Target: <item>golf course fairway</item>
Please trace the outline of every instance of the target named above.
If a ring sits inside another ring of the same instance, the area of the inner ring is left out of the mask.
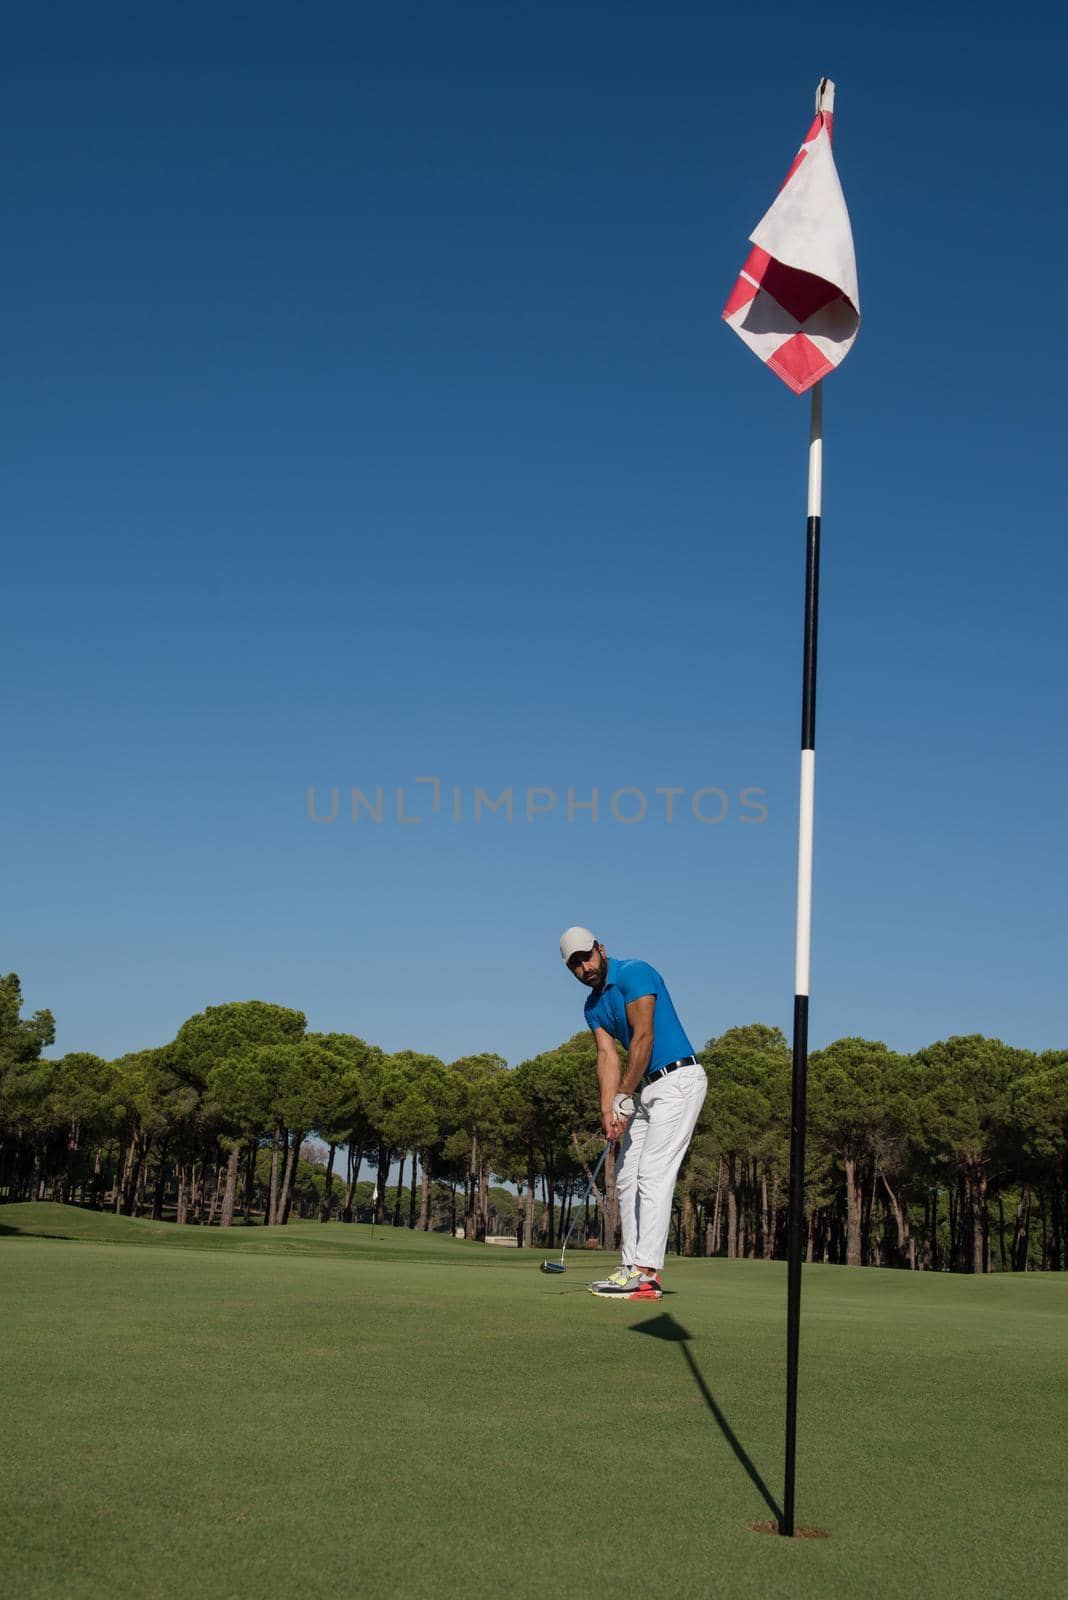
[[[565,1276],[539,1274],[540,1251],[513,1251],[400,1230],[293,1222],[285,1230],[180,1228],[41,1203],[0,1208],[0,1270],[5,1310],[2,1562],[7,1591],[23,1600],[220,1600],[247,1596],[428,1597],[749,1597],[1048,1597],[1063,1583],[1067,1284],[1063,1276],[955,1276],[814,1266],[804,1272],[797,1520],[828,1537],[790,1541],[750,1531],[773,1517],[782,1486],[785,1266],[776,1263],[668,1259],[661,1304],[602,1303],[582,1290],[616,1258],[572,1252]]]

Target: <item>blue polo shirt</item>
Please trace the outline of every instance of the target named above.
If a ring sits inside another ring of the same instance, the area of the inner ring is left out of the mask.
[[[590,993],[583,1008],[589,1029],[603,1028],[629,1050],[632,1031],[626,1013],[626,1004],[647,995],[655,995],[653,1044],[647,1071],[655,1071],[672,1062],[696,1053],[683,1029],[661,975],[649,964],[641,960],[622,958],[608,958],[606,979],[601,989]]]

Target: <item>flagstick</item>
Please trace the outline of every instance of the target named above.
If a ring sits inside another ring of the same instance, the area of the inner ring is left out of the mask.
[[[815,753],[815,725],[819,564],[822,478],[822,381],[812,389],[809,459],[802,710],[794,1013],[793,1022],[790,1181],[788,1253],[787,1390],[784,1506],[779,1532],[786,1537],[794,1534],[797,1387],[801,1296],[807,1072]]]

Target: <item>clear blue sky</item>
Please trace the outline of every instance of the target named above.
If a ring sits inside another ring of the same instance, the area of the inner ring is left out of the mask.
[[[571,921],[662,968],[694,1042],[754,1018],[790,1026],[807,409],[718,320],[747,246],[807,127],[820,74],[838,82],[837,155],[857,241],[864,323],[851,357],[826,386],[826,478],[818,736],[812,1042],[860,1031],[902,1049],[973,1029],[1037,1048],[1067,1043],[1064,1017],[1065,647],[1063,17],[1053,5],[1009,13],[905,5],[870,21],[859,8],[621,4],[113,4],[24,6],[5,37],[4,643],[3,967],[21,973],[28,1007],[55,1010],[59,1049],[115,1053],[163,1041],[204,1005],[254,996],[304,1008],[312,1025],[445,1056],[495,1049],[513,1063],[578,1029],[584,992],[561,968],[555,941]],[[476,787],[515,793],[514,820],[470,815]],[[351,788],[383,789],[384,822],[348,821]],[[644,822],[615,822],[608,799],[623,786],[648,796]],[[708,785],[729,796],[722,823],[697,823],[690,799]],[[307,789],[342,791],[336,823],[309,821]],[[553,789],[557,811],[526,822],[527,787]],[[767,821],[743,823],[739,794],[766,790]],[[434,816],[421,776],[441,778],[444,809]],[[598,787],[602,817],[565,811]],[[685,790],[666,824],[661,786]],[[396,787],[422,823],[396,821]]]

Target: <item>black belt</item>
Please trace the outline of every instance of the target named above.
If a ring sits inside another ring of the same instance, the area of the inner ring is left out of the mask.
[[[647,1073],[642,1080],[643,1085],[651,1084],[664,1076],[681,1068],[693,1065],[701,1065],[699,1060],[696,1056],[692,1055],[677,1060],[653,1072]]]

